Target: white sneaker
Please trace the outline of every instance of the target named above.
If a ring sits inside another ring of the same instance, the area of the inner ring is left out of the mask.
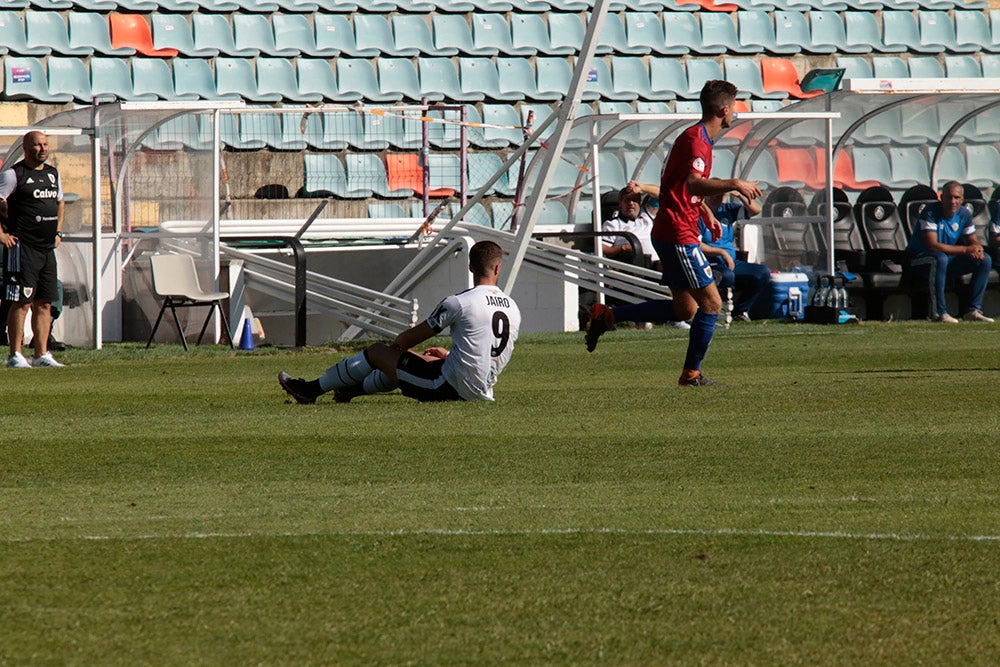
[[[29,368],[32,366],[25,357],[20,352],[16,352],[8,357],[7,364],[7,368]]]
[[[684,321],[678,321],[674,322],[668,322],[667,325],[683,330],[688,330],[691,328],[689,323]]]
[[[986,323],[991,323],[995,320],[986,316],[979,310],[973,310],[966,313],[963,317],[964,320],[969,321],[981,322]]]
[[[934,320],[932,321],[949,324],[954,324],[960,321],[946,312],[932,319]]]
[[[50,351],[39,357],[32,357],[31,366],[36,367],[64,367],[65,365],[55,360]]]

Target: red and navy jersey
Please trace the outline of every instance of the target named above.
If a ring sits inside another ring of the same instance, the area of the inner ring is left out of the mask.
[[[661,176],[658,212],[654,221],[652,237],[662,242],[677,244],[699,244],[700,238],[698,222],[701,210],[702,197],[693,195],[687,189],[686,180],[691,173],[699,173],[708,178],[711,172],[713,143],[701,122],[684,131],[675,142],[666,161]]]

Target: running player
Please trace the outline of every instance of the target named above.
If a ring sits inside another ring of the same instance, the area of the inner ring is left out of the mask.
[[[503,252],[493,241],[481,241],[472,246],[469,253],[469,268],[473,275],[474,288],[443,299],[425,321],[401,333],[391,344],[377,343],[329,368],[324,375],[313,381],[293,378],[283,371],[279,373],[278,380],[283,389],[299,403],[312,404],[322,394],[333,390],[335,402],[347,402],[359,395],[392,391],[398,386],[404,395],[422,401],[473,400],[493,400],[493,388],[499,375],[510,360],[521,322],[520,312],[515,302],[497,286]],[[451,351],[432,346],[421,354],[410,349],[449,328],[452,341]]]
[[[701,386],[719,384],[701,373],[701,363],[707,353],[722,305],[709,263],[700,248],[699,217],[703,214],[714,239],[721,235],[721,226],[702,199],[707,196],[736,192],[750,201],[762,196],[756,182],[736,178],[722,179],[710,177],[713,140],[732,125],[737,88],[729,82],[712,79],[703,86],[700,96],[702,120],[681,133],[673,145],[662,172],[659,193],[659,208],[652,231],[652,242],[663,266],[662,282],[671,288],[672,299],[655,300],[613,309],[599,303],[593,306],[586,336],[587,350],[593,352],[601,335],[614,325],[617,318],[635,321],[659,322],[692,320],[687,354],[678,384],[682,386]]]

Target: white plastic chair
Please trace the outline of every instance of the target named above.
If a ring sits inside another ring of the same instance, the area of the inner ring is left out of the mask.
[[[165,311],[169,306],[184,349],[188,350],[185,336],[176,312],[176,308],[202,306],[209,306],[210,309],[196,343],[200,344],[211,318],[213,310],[217,307],[223,324],[222,328],[232,349],[234,346],[222,300],[230,296],[225,292],[206,292],[200,287],[193,257],[189,255],[164,255],[150,256],[154,292],[164,300],[146,346],[149,349]]]

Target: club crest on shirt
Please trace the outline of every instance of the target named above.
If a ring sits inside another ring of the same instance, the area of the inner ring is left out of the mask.
[[[23,290],[23,296],[25,300],[31,299],[35,288],[29,287],[23,287],[22,292]]]
[[[693,160],[692,166],[696,171],[701,172],[705,172],[706,164],[703,158],[697,157]]]
[[[952,231],[958,231],[959,227],[958,223],[953,223],[955,222],[951,223],[950,227]]]

